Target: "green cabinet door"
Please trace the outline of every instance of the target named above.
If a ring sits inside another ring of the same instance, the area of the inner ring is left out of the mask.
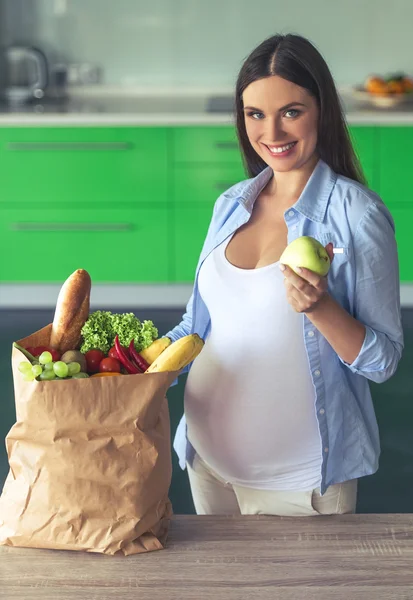
[[[380,132],[379,158],[380,162],[379,177],[380,196],[386,204],[391,212],[395,221],[396,237],[398,245],[400,268],[400,277],[402,282],[413,282],[413,268],[411,264],[411,256],[413,248],[412,234],[413,224],[413,188],[410,175],[412,168],[413,144],[413,127],[381,127]]]
[[[212,215],[212,206],[195,206],[188,204],[175,207],[175,222],[174,255],[175,268],[174,279],[178,282],[193,282],[197,263]]]
[[[378,186],[379,186],[378,173],[378,150],[377,143],[379,132],[376,127],[364,126],[357,126],[353,125],[349,127],[350,135],[354,149],[359,159],[369,188],[379,193]]]
[[[172,150],[172,158],[174,163],[234,163],[240,165],[242,162],[237,140],[234,126],[202,126],[200,127],[179,127],[173,129]]]
[[[40,207],[44,205],[65,207],[68,215],[75,205],[76,208],[103,204],[114,207],[121,203],[142,204],[167,201],[167,128],[148,127],[132,128],[89,127],[22,128],[0,128],[0,179],[1,183],[0,206],[22,204]]]
[[[389,205],[389,209],[393,217],[395,224],[396,238],[398,249],[399,260],[400,280],[405,283],[413,283],[413,266],[411,258],[413,249],[413,238],[412,234],[413,222],[413,204],[405,206],[399,205]]]
[[[402,203],[404,204],[413,203],[413,188],[411,175],[412,169],[413,145],[413,127],[381,127],[380,132],[379,160],[380,162],[379,176],[380,186],[380,194],[384,202],[389,205],[396,203]]]
[[[235,184],[247,178],[241,165],[230,165],[219,163],[220,164],[196,165],[179,165],[174,167],[173,174],[173,199],[175,204],[183,202],[190,202],[195,205],[200,204],[208,204],[212,206],[220,195]]]
[[[70,212],[59,209],[0,209],[0,282],[47,282],[62,283],[75,269],[84,268],[89,272],[93,282],[135,282],[148,283],[169,281],[171,273],[169,214],[165,209],[148,207],[120,209],[86,209]]]

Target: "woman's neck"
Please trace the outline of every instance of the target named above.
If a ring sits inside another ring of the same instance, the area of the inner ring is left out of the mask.
[[[297,201],[305,187],[318,161],[318,156],[308,161],[299,169],[287,172],[278,172],[274,171],[274,175],[269,181],[266,192],[277,204],[277,208],[287,209]]]

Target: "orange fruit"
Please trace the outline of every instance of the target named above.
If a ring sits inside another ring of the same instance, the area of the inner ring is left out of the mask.
[[[404,89],[405,92],[409,92],[413,91],[413,79],[409,77],[404,77],[402,81]]]
[[[365,88],[368,92],[376,94],[382,94],[388,92],[386,82],[380,77],[375,76],[371,76],[367,78],[365,84]]]
[[[388,93],[400,94],[404,93],[404,86],[401,80],[389,80],[387,83]]]
[[[100,372],[92,375],[91,374],[91,378],[94,377],[115,376],[120,376],[121,374],[122,373],[112,372]]]

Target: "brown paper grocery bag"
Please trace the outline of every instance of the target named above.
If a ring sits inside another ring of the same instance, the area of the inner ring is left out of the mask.
[[[121,553],[127,555],[164,548],[172,509],[168,496],[172,472],[169,414],[165,393],[178,373],[158,373],[57,381],[25,382],[17,367],[25,358],[19,350],[13,347],[12,360],[17,420],[5,439],[10,468],[0,500],[0,545],[75,550],[110,554]],[[19,342],[23,347],[49,344],[51,324]]]

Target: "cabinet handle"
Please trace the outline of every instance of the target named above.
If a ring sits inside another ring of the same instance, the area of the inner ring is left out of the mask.
[[[216,142],[215,144],[216,148],[224,150],[231,150],[238,149],[238,143],[235,141],[228,141],[226,142]]]
[[[131,223],[78,223],[32,223],[18,222],[10,225],[10,229],[14,231],[51,232],[71,231],[94,232],[114,232],[131,231],[136,227]]]
[[[8,150],[15,151],[97,151],[120,151],[132,149],[133,144],[128,142],[11,142],[6,145]]]

